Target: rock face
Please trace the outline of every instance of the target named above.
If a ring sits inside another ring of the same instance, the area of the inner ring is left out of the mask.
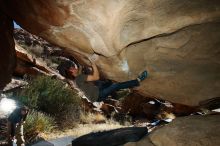
[[[149,79],[145,80],[141,90],[145,93],[152,94],[152,92],[155,96],[164,97],[168,100],[176,102],[195,105],[199,101],[218,96],[220,94],[218,90],[220,84],[220,78],[219,74],[220,68],[219,64],[220,58],[219,54],[220,48],[219,44],[220,30],[220,23],[211,23],[207,24],[204,24],[192,26],[183,29],[171,35],[155,38],[151,40],[142,42],[134,45],[129,46],[125,52],[128,59],[132,56],[131,68],[132,66],[133,70],[137,70],[136,63],[143,62],[150,73]]]
[[[220,138],[219,140],[220,132],[220,115],[214,115],[210,116],[194,116],[178,118],[168,125],[155,130],[148,136],[135,143],[128,143],[123,146],[147,146],[148,143],[149,145],[150,146],[219,146],[220,144]]]
[[[29,75],[35,76],[38,75],[46,75],[51,76],[56,75],[56,77],[62,80],[63,79],[65,78],[61,76],[61,75],[54,70],[53,70],[49,67],[48,67],[46,63],[39,59],[39,58],[32,56],[32,54],[26,51],[26,50],[16,43],[15,47],[16,49],[17,65],[14,71],[14,74],[18,76]]]
[[[166,118],[170,115],[173,114],[177,117],[181,116],[185,116],[197,113],[197,112],[201,112],[200,108],[202,107],[202,108],[207,110],[211,110],[210,107],[216,105],[216,109],[220,107],[220,101],[219,103],[220,98],[216,98],[216,100],[213,99],[213,102],[207,102],[202,104],[204,105],[200,107],[198,106],[190,106],[177,103],[173,103],[166,101],[161,100],[151,97],[145,97],[141,95],[136,93],[131,93],[133,94],[130,94],[121,101],[121,108],[120,112],[124,113],[128,113],[133,117],[144,117],[149,120],[153,120],[158,119],[160,120]]]
[[[220,115],[215,115],[217,116],[207,116],[202,117],[200,116],[190,117],[180,118],[175,120],[174,122],[167,126],[157,130],[150,135],[150,138],[152,142],[156,145],[183,146],[183,145],[192,146],[196,146],[194,145],[203,146],[216,146],[220,145],[220,138],[219,140],[220,132]]]
[[[183,1],[175,0],[96,0],[72,0],[66,1],[40,0],[36,1],[26,0],[22,1],[18,0],[10,0],[6,1],[0,1],[0,9],[6,14],[15,20],[24,28],[30,32],[42,37],[51,42],[67,49],[65,50],[81,61],[86,61],[88,56],[94,53],[101,55],[97,63],[101,72],[108,78],[118,81],[122,81],[135,78],[139,73],[145,69],[149,71],[149,79],[145,80],[139,90],[143,91],[146,95],[156,96],[170,101],[191,105],[197,105],[199,101],[215,97],[220,96],[220,91],[218,90],[220,86],[220,68],[219,64],[220,60],[220,42],[219,38],[220,34],[220,0],[199,0],[195,1],[187,0]]]
[[[2,89],[6,84],[10,82],[14,68],[15,68],[16,59],[15,50],[14,46],[15,48],[13,37],[13,25],[12,20],[8,18],[0,11],[0,49],[0,89]]]
[[[125,146],[154,146],[156,145],[152,144],[148,136],[145,136],[145,137],[140,140],[141,141],[135,142],[130,142],[124,145]]]

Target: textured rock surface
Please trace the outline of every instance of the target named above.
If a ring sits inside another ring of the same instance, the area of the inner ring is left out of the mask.
[[[130,142],[124,145],[125,146],[154,146],[156,145],[152,144],[148,136],[145,136],[145,137],[140,140],[141,141],[135,142]]]
[[[23,48],[18,44],[16,42],[15,47],[16,49],[17,65],[14,71],[14,74],[18,75],[17,76],[30,75],[34,76],[39,75],[46,75],[51,76],[55,75],[56,77],[60,79],[65,79],[59,73],[47,66],[47,63],[40,58],[35,57],[32,53],[29,52]]]
[[[196,105],[198,101],[204,100],[210,98],[219,96],[220,92],[219,90],[220,84],[220,45],[220,23],[207,23],[209,24],[204,24],[187,27],[173,34],[167,36],[159,37],[130,46],[124,51],[126,58],[132,58],[132,60],[128,60],[128,65],[135,75],[141,66],[145,66],[150,73],[149,79],[145,80],[141,89],[144,93],[161,97],[174,102]]]
[[[201,112],[200,107],[196,106],[190,106],[177,103],[173,103],[166,101],[161,100],[153,98],[154,97],[145,97],[141,95],[136,93],[131,93],[133,94],[130,94],[122,100],[121,104],[121,108],[119,111],[123,113],[130,113],[128,114],[134,117],[144,117],[149,120],[162,119],[167,118],[173,114],[177,117],[180,116],[185,116],[197,113],[197,112]],[[206,109],[210,109],[208,105],[216,105],[217,106],[216,108],[220,107],[219,101],[218,103],[216,98],[215,102],[209,102],[209,104],[208,103],[203,106],[202,107]]]
[[[6,84],[10,82],[15,65],[16,60],[15,53],[13,35],[13,25],[12,20],[8,18],[0,11],[0,89],[2,89]]]
[[[220,138],[219,140],[220,134],[220,115],[216,115],[214,116],[195,116],[189,117],[179,118],[175,120],[170,124],[153,132],[150,136],[151,141],[157,146],[186,146],[219,146],[220,144]]]
[[[218,39],[220,34],[220,23],[215,23],[220,20],[220,0],[199,0],[195,1],[187,0],[183,1],[175,0],[96,0],[72,0],[66,1],[40,0],[36,1],[26,0],[22,1],[18,0],[9,0],[7,1],[0,1],[0,6],[1,10],[14,19],[23,27],[29,31],[38,35],[58,45],[66,48],[66,51],[73,55],[79,60],[87,59],[84,57],[95,53],[100,54],[100,58],[97,64],[104,75],[111,79],[118,81],[122,81],[135,78],[142,70],[147,69],[150,74],[149,79],[145,81],[139,89],[146,94],[156,96],[176,102],[192,105],[196,105],[199,101],[217,96],[220,96],[220,91],[216,90],[220,88],[220,71],[219,62],[220,40]]]
[[[220,115],[214,115],[210,116],[194,116],[179,118],[175,119],[174,122],[170,123],[170,124],[163,127],[157,129],[150,134],[150,135],[143,138],[140,141],[126,144],[123,146],[219,146],[220,144]]]

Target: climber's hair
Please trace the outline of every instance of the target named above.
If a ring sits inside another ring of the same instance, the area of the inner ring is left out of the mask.
[[[70,78],[68,72],[68,71],[71,67],[75,67],[75,64],[73,62],[69,61],[68,62],[66,61],[64,62],[62,62],[57,68],[60,74],[65,77],[68,78]]]

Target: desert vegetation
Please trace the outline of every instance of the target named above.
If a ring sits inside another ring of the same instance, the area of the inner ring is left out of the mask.
[[[24,129],[25,133],[25,138],[29,143],[37,140],[40,136],[46,139],[55,138],[60,136],[69,135],[79,136],[91,132],[122,127],[120,123],[115,121],[112,117],[107,118],[103,115],[99,113],[95,114],[95,113],[86,112],[83,108],[81,98],[77,90],[70,88],[67,83],[57,79],[46,76],[39,76],[33,79],[29,79],[29,84],[16,93],[16,96],[12,97],[19,102],[19,104],[28,106],[31,110],[27,118],[26,123]],[[54,134],[48,134],[52,132]],[[93,125],[96,124],[96,126]]]
[[[71,126],[73,124],[79,119],[80,111],[80,102],[81,102],[80,98],[75,90],[71,89],[71,88],[61,81],[56,79],[52,79],[51,77],[44,76],[40,76],[31,81],[29,85],[19,93],[19,100],[24,104],[31,108],[45,113],[50,115],[54,117],[59,125]]]

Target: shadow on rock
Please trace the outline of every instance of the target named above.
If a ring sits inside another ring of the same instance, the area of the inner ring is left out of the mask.
[[[129,127],[127,128],[122,128],[108,131],[93,133],[88,134],[80,137],[72,141],[72,146],[111,146],[117,146],[122,145],[128,142],[134,142],[139,140],[148,133],[148,131],[146,127]]]

